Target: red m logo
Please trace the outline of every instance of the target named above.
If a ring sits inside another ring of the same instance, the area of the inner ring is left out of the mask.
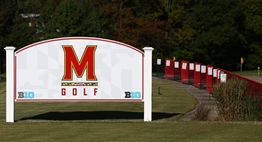
[[[73,68],[78,78],[80,78],[82,77],[85,70],[87,71],[86,74],[86,80],[97,80],[95,74],[95,54],[96,46],[86,46],[85,50],[82,56],[80,62],[78,59],[74,49],[73,46],[67,45],[66,46],[62,46],[64,51],[64,62],[65,60],[64,67],[64,75],[62,79],[63,80],[73,80],[73,75],[72,77]]]

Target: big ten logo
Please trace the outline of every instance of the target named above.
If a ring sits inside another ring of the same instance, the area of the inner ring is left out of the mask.
[[[34,98],[34,92],[18,92],[18,98]]]
[[[80,60],[78,58],[72,45],[64,45],[63,47],[62,45],[64,52],[64,75],[62,79],[64,81],[73,80],[73,73],[72,75],[73,69],[78,78],[82,78],[84,72],[86,69],[86,80],[93,80],[91,81],[97,80],[96,76],[95,75],[95,53],[97,46],[91,45],[86,46],[85,50],[84,51]]]
[[[132,92],[126,91],[125,94],[125,98],[141,98],[141,92]]]

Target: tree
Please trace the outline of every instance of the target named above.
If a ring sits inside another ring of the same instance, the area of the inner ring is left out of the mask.
[[[198,30],[193,28],[187,19],[191,17],[186,15],[190,14],[188,12],[189,7],[191,6],[188,0],[171,0],[166,3],[167,7],[168,17],[168,21],[170,25],[168,40],[168,44],[173,47],[173,55],[179,60],[185,60],[192,61],[196,60],[195,55],[192,44],[196,35],[198,32]]]
[[[168,48],[166,40],[166,19],[167,15],[166,14],[164,5],[158,0],[100,0],[96,0],[96,4],[97,2],[106,11],[109,16],[114,29],[113,34],[113,39],[119,41],[126,43],[138,48],[138,49],[142,49],[143,47],[150,46],[154,48],[153,61],[158,57],[163,57],[167,56],[170,52],[169,53],[170,48]]]
[[[242,27],[241,22],[243,16],[241,10],[241,2],[237,0],[185,0],[181,1],[174,1],[174,10],[171,10],[171,16],[169,20],[174,27],[173,32],[173,39],[176,41],[172,43],[178,47],[178,53],[183,53],[181,58],[188,59],[191,61],[198,61],[204,64],[209,64],[228,69],[233,70],[239,67],[239,59],[243,50],[244,38],[240,31]]]
[[[262,1],[258,0],[244,0],[243,3],[243,5],[244,9],[243,9],[245,17],[244,23],[245,27],[245,38],[247,43],[246,50],[242,55],[245,59],[244,67],[247,69],[256,69],[257,67],[262,65],[262,39],[262,11],[261,9],[262,5]]]
[[[8,41],[7,40],[9,35],[11,31],[11,27],[13,24],[13,18],[15,14],[16,4],[15,2],[8,0],[3,0],[1,1],[0,10],[0,73],[4,72],[5,70],[4,65],[5,67],[5,50],[3,48],[8,45]]]
[[[37,16],[35,15],[39,15],[39,10],[42,5],[40,0],[22,0],[24,1],[19,1],[16,3],[15,12],[12,16],[13,23],[11,27],[10,28],[10,32],[8,36],[8,45],[16,46],[16,50],[21,48],[29,44],[30,44],[40,40],[37,34],[38,30]]]
[[[37,26],[36,19],[27,15],[28,14],[34,14],[38,12],[41,6],[41,2],[44,0],[27,0],[15,1],[5,0],[1,3],[0,10],[0,34],[1,32],[0,39],[0,47],[11,46],[15,46],[17,50],[18,49],[22,47],[35,42],[39,40],[37,36]],[[3,62],[5,62],[5,51],[1,49],[0,52],[0,68],[3,68]],[[1,73],[1,69],[0,69],[0,73]]]
[[[39,21],[42,25],[43,38],[46,39],[59,37],[74,36],[89,36],[102,37],[109,38],[110,36],[111,29],[109,21],[107,19],[107,15],[96,5],[92,3],[88,0],[66,0],[62,1],[47,1],[47,2],[41,12],[41,17]]]

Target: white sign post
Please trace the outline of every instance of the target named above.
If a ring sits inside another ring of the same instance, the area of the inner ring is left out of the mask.
[[[15,47],[7,47],[3,49],[7,50],[6,51],[6,122],[14,122],[14,53]]]
[[[136,48],[121,42],[106,39],[90,37],[66,37],[47,40],[34,43],[18,50],[14,53],[14,47],[6,47],[7,82],[6,89],[6,122],[14,122],[14,101],[19,102],[85,102],[89,101],[94,102],[140,102],[144,101],[144,121],[152,121],[152,55],[153,47],[147,47],[143,48],[144,52]]]
[[[144,121],[152,121],[152,54],[153,48],[151,47],[146,47],[142,49],[145,51],[144,56],[144,73],[145,71],[144,78]]]

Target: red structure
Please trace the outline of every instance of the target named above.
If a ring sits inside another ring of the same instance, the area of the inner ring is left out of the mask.
[[[244,80],[248,82],[247,90],[246,91],[246,95],[257,96],[258,96],[262,98],[262,83],[258,82],[252,80],[220,68],[215,68],[211,65],[207,65],[207,66],[197,62],[192,63],[188,63],[190,62],[184,60],[180,61],[173,61],[172,59],[166,58],[167,59],[161,61],[166,62],[162,64],[160,59],[157,59],[156,73],[159,74],[165,74],[160,77],[167,79],[174,79],[175,81],[179,81],[182,83],[192,84],[193,86],[197,88],[204,89],[209,93],[213,93],[213,86],[217,83],[222,82],[226,82],[228,79],[235,78],[242,80]]]
[[[218,81],[218,69],[213,68],[213,74],[212,75],[213,77],[212,82],[214,86]]]
[[[206,78],[207,66],[205,65],[201,65],[200,72],[200,89],[206,89]]]
[[[172,62],[175,62],[171,59],[167,58],[165,60],[165,79],[169,79],[172,78],[173,80],[174,76],[174,63]]]
[[[181,68],[181,83],[186,83],[187,85],[189,81],[188,74],[189,67],[188,66],[189,64],[190,63],[184,60],[182,60],[181,63],[182,67]]]
[[[225,70],[220,69],[222,70],[220,71],[223,71],[226,75],[227,73],[227,80],[233,78],[237,78],[241,80],[245,80],[248,84],[247,86],[246,95],[250,96],[254,96],[262,98],[262,84],[260,83],[247,78],[233,73]]]
[[[179,81],[181,80],[181,62],[177,61],[174,61],[174,80]]]
[[[195,62],[194,67],[195,67],[194,74],[194,87],[198,88],[199,86],[200,88],[200,71],[201,65],[202,64]]]
[[[156,73],[156,77],[163,78],[164,78],[165,74],[164,76],[165,72],[165,70],[164,72],[165,68],[164,61],[162,59],[158,58],[157,59],[156,68],[155,69]]]
[[[213,66],[209,65],[207,65],[207,67],[206,72],[207,70],[206,77],[206,89],[207,93],[211,93],[212,92],[213,84],[212,79],[213,81]]]
[[[194,83],[194,72],[195,70],[194,63],[189,63],[189,69],[188,74],[189,84],[193,85]]]

